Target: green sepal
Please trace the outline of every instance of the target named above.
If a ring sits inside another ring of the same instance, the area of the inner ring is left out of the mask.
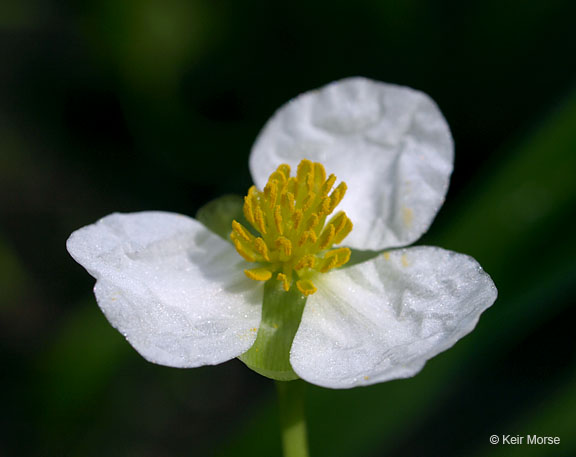
[[[196,214],[196,219],[202,223],[212,231],[227,241],[230,241],[230,234],[232,230],[232,221],[235,220],[246,226],[248,225],[243,214],[243,209],[244,199],[237,195],[229,194],[210,201],[199,209]]]
[[[378,251],[368,250],[361,250],[350,248],[351,252],[350,260],[340,268],[347,268],[357,264],[365,262],[374,258],[381,254],[383,252],[382,250]]]
[[[293,340],[299,326],[306,301],[306,297],[301,294],[295,286],[288,292],[283,290],[281,281],[274,278],[267,281],[264,286],[262,316],[256,340],[251,349],[238,358],[250,368],[265,377],[280,381],[287,381],[299,378],[290,365],[289,356]]]

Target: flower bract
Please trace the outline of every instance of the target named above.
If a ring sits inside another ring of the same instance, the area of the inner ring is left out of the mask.
[[[255,185],[247,193],[241,214],[233,220],[225,237],[216,234],[196,219],[167,212],[112,214],[73,233],[67,243],[69,252],[97,281],[94,291],[99,305],[109,320],[147,360],[168,366],[187,367],[216,364],[238,357],[261,374],[278,379],[302,379],[324,387],[347,388],[414,376],[432,356],[446,350],[475,327],[481,313],[495,302],[497,291],[491,279],[472,257],[431,246],[404,247],[417,240],[428,228],[444,200],[453,164],[453,142],[447,123],[435,103],[427,95],[413,89],[360,78],[348,78],[301,95],[282,107],[268,122],[257,139],[250,157],[250,168]],[[370,253],[369,260],[352,262],[355,253]]]

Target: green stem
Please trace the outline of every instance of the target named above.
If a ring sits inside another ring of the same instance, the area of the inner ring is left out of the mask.
[[[308,448],[304,401],[306,383],[300,379],[294,381],[276,381],[279,402],[280,420],[282,436],[282,441],[284,457],[309,457]]]

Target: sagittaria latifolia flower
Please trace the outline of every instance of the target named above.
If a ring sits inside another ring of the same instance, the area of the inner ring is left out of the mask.
[[[481,313],[495,301],[496,289],[490,278],[473,258],[436,247],[405,247],[418,239],[428,228],[445,197],[453,161],[453,144],[448,125],[434,102],[424,94],[409,88],[352,77],[299,96],[284,106],[269,121],[255,143],[250,158],[250,168],[255,184],[244,199],[243,210],[231,217],[224,237],[216,234],[196,219],[163,211],[110,215],[73,233],[67,244],[70,254],[96,278],[95,293],[99,305],[113,326],[149,361],[178,368],[217,364],[238,357],[256,371],[275,379],[302,379],[325,387],[346,388],[412,376],[421,370],[427,360],[450,347],[475,327]]]

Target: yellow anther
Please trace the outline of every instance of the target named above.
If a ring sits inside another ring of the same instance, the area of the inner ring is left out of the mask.
[[[254,240],[253,244],[254,246],[254,250],[263,257],[266,261],[270,262],[269,251],[267,245],[264,240],[260,237],[259,237]]]
[[[245,195],[244,200],[243,212],[246,219],[250,224],[254,224],[254,217],[252,201],[250,197],[251,196],[246,196]]]
[[[307,220],[305,224],[304,225],[304,230],[311,230],[315,228],[318,224],[319,223],[319,219],[317,215],[316,214],[312,214]]]
[[[309,239],[311,243],[316,243],[317,239],[317,236],[315,232],[313,231],[308,231],[307,234],[308,232]]]
[[[244,272],[248,278],[259,281],[265,281],[271,278],[273,273],[269,270],[265,268],[255,268],[253,269],[248,269],[244,270]]]
[[[306,231],[303,233],[298,241],[298,246],[300,247],[304,246],[307,242],[314,244],[317,240],[317,236],[314,231],[308,230],[310,231]]]
[[[272,180],[277,181],[280,188],[282,188],[286,182],[288,178],[286,175],[279,170],[277,170],[270,176],[269,181]]]
[[[282,215],[281,213],[282,209],[280,205],[279,205],[275,207],[274,215],[274,219],[277,232],[281,235],[284,233],[284,229]]]
[[[314,178],[314,174],[311,172],[307,174],[306,179],[306,185],[308,193],[309,193],[313,192],[314,188],[315,181]]]
[[[346,223],[347,216],[346,215],[343,211],[340,211],[332,217],[328,223],[329,225],[333,225],[336,229],[336,233],[340,232],[344,227]]]
[[[319,250],[324,250],[330,246],[333,242],[336,232],[335,225],[329,224],[322,232],[318,240],[318,244]]]
[[[319,270],[320,272],[325,273],[334,268],[337,266],[338,261],[337,257],[330,257],[325,259],[321,266]]]
[[[269,207],[270,209],[274,208],[277,203],[279,194],[279,183],[276,181],[272,181],[271,184],[271,193],[269,199]]]
[[[350,219],[349,220],[346,216],[344,227],[340,230],[339,230],[334,238],[333,242],[334,244],[338,244],[342,242],[345,237],[351,232],[353,228],[353,224]]]
[[[267,234],[267,231],[264,217],[265,217],[263,212],[260,206],[257,206],[254,213],[255,224],[257,229],[260,233],[264,235]]]
[[[333,186],[336,180],[336,176],[332,174],[328,177],[328,178],[323,184],[321,188],[321,192],[320,192],[322,196],[326,196],[329,193]]]
[[[275,245],[284,261],[285,260],[287,260],[292,254],[292,244],[290,240],[285,237],[281,236],[280,236],[275,240]]]
[[[299,230],[300,226],[300,224],[302,221],[303,217],[303,213],[301,209],[297,209],[293,214],[293,229],[295,230]]]
[[[326,253],[324,259],[330,259],[335,258],[336,260],[335,267],[339,267],[343,265],[349,261],[351,254],[351,250],[348,248],[337,248]]]
[[[254,205],[257,205],[257,200],[259,193],[255,185],[252,185],[249,189],[247,194],[247,198],[248,198],[252,201]]]
[[[277,279],[283,282],[282,283],[282,284],[285,291],[289,291],[290,287],[290,282],[286,274],[282,273],[278,273],[277,275]]]
[[[314,163],[314,177],[315,185],[319,187],[321,187],[326,180],[326,173],[325,169],[323,165],[319,163]]]
[[[247,231],[241,224],[234,220],[232,223],[232,225],[234,232],[238,234],[240,237],[246,241],[252,241],[255,237]]]
[[[306,279],[302,279],[304,280],[299,280],[295,283],[298,289],[303,295],[307,296],[312,294],[316,292],[318,290],[317,289],[311,281]]]
[[[251,254],[241,242],[238,238],[233,237],[232,240],[237,251],[243,258],[249,262],[255,262],[256,260],[253,254]]]
[[[278,194],[278,183],[276,180],[272,180],[268,182],[268,183],[265,187],[264,191],[264,195],[268,202],[268,205],[270,209],[274,207],[276,205],[276,201]]]
[[[326,215],[331,213],[333,209],[331,209],[332,205],[332,201],[330,197],[323,197],[320,206],[320,212],[322,215]]]
[[[282,203],[284,207],[284,208],[288,210],[288,213],[292,214],[294,211],[295,205],[295,201],[294,196],[292,192],[286,192],[286,193],[282,195]]]
[[[333,211],[336,206],[341,202],[344,197],[347,190],[347,185],[343,182],[341,182],[332,193],[330,196],[332,201],[331,204],[331,211]]]
[[[306,254],[295,264],[294,269],[295,271],[301,270],[305,268],[314,268],[316,262],[316,258],[312,255],[310,254]]]
[[[312,172],[313,168],[313,166],[312,162],[306,159],[302,159],[297,168],[297,175],[296,179],[300,182],[305,184],[306,182],[307,175]]]
[[[246,270],[246,275],[250,278],[263,281],[273,277],[282,282],[282,287],[286,290],[290,290],[294,278],[301,293],[309,295],[315,292],[316,288],[311,281],[313,275],[339,267],[346,263],[350,257],[350,250],[346,248],[331,249],[331,245],[340,243],[352,228],[352,223],[343,212],[336,213],[325,225],[326,219],[342,199],[346,191],[346,185],[342,182],[335,188],[336,177],[332,175],[327,176],[323,165],[304,159],[298,166],[295,177],[290,177],[290,167],[285,164],[280,165],[270,176],[262,192],[252,186],[244,200],[244,214],[248,222],[259,235],[255,236],[247,228],[236,221],[232,225],[231,238],[240,255],[248,261],[266,264],[257,268]]]
[[[290,177],[287,183],[286,188],[287,192],[290,192],[294,197],[296,199],[298,195],[298,180],[294,177]]]
[[[287,181],[290,177],[290,166],[287,164],[282,164],[277,168],[277,172],[282,173],[286,179]]]
[[[304,212],[308,211],[314,202],[316,196],[313,192],[309,192],[308,196],[306,198],[302,207],[302,211]]]

